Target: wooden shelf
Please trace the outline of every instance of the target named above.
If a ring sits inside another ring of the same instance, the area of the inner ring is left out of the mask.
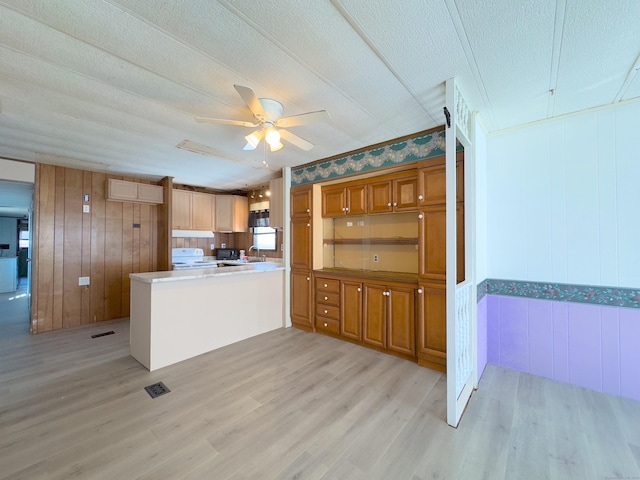
[[[341,239],[323,239],[323,244],[336,245],[418,245],[418,238],[345,238]]]

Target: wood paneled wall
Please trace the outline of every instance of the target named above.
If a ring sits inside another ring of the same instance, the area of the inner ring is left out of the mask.
[[[142,180],[74,169],[37,164],[33,230],[34,236],[32,274],[32,334],[129,316],[130,285],[129,274],[157,270],[159,245],[158,206],[106,200],[106,179],[113,178],[149,183]],[[77,284],[81,276],[90,276],[90,286],[82,287]],[[90,213],[83,213],[83,205],[89,205]],[[88,202],[83,201],[83,195],[91,195]]]

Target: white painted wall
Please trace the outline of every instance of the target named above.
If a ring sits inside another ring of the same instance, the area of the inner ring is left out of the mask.
[[[487,137],[480,123],[476,121],[474,131],[475,165],[476,222],[476,282],[479,283],[488,278],[487,257]]]
[[[629,287],[640,287],[640,148],[638,138],[640,123],[640,101],[534,125],[487,138],[487,174],[486,181],[487,203],[487,278]]]

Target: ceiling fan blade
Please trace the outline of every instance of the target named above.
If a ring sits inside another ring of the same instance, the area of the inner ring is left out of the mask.
[[[275,124],[275,126],[288,128],[289,127],[303,125],[320,122],[327,121],[329,120],[329,114],[324,110],[320,110],[287,117],[280,118]]]
[[[280,129],[279,131],[281,138],[300,148],[304,150],[308,150],[313,149],[314,145],[306,140],[284,129]]]
[[[221,124],[239,126],[249,127],[249,128],[258,126],[261,123],[254,123],[246,121],[231,120],[225,119],[221,119],[201,117],[195,117],[195,120],[202,123],[206,123]]]
[[[234,85],[234,87],[238,92],[255,117],[261,122],[265,120],[267,116],[260,101],[251,88],[238,85]]]

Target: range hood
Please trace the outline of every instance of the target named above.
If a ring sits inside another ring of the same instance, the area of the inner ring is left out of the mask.
[[[197,238],[214,238],[214,232],[210,231],[198,230],[172,230],[172,237]]]

